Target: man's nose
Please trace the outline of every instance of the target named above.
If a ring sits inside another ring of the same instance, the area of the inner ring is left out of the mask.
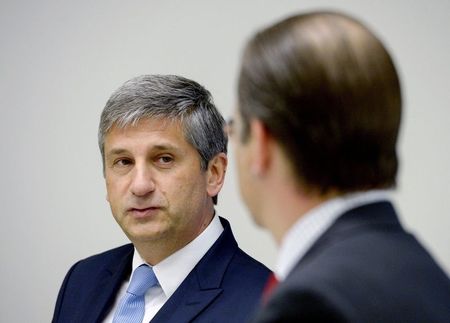
[[[136,166],[133,172],[132,177],[133,175],[132,182],[130,188],[132,194],[136,196],[144,196],[154,191],[155,189],[155,184],[152,172],[149,167],[143,166]]]

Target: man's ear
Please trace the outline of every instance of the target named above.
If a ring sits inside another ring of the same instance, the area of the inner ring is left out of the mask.
[[[270,150],[271,136],[267,128],[261,121],[253,118],[250,122],[250,150],[251,154],[250,169],[251,174],[255,176],[260,176],[266,172],[270,164]]]
[[[217,195],[221,189],[224,183],[225,175],[227,167],[228,161],[227,155],[222,152],[215,156],[210,160],[208,164],[207,175],[207,191],[208,195],[212,197]]]

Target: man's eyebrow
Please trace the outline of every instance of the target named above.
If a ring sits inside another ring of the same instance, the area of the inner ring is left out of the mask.
[[[153,146],[152,150],[178,150],[180,149],[176,146],[169,144],[159,144],[154,146]]]
[[[117,155],[123,154],[129,152],[125,149],[121,148],[113,148],[115,149],[111,149],[111,150],[106,152],[106,156]]]
[[[174,145],[170,144],[157,144],[152,147],[151,150],[156,151],[166,151],[170,150],[175,151],[180,151],[180,148]],[[118,155],[125,154],[129,152],[127,149],[123,148],[114,148],[106,152],[106,156],[113,156]]]

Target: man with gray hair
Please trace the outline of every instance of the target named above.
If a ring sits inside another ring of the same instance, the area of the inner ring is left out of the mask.
[[[80,261],[71,268],[62,285],[55,308],[53,322],[177,322],[245,322],[257,304],[269,272],[267,268],[239,249],[227,221],[215,214],[214,206],[223,184],[227,163],[227,138],[223,130],[224,120],[212,102],[210,93],[198,83],[178,76],[166,75],[145,75],[129,80],[110,97],[101,115],[98,138],[107,190],[107,196],[114,218],[132,243]]]

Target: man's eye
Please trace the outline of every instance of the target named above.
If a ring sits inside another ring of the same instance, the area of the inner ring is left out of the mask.
[[[132,163],[131,160],[127,159],[119,159],[114,162],[114,165],[119,166],[127,166],[131,164]]]
[[[170,156],[160,156],[158,159],[159,162],[164,164],[171,163],[173,160],[174,159]]]

